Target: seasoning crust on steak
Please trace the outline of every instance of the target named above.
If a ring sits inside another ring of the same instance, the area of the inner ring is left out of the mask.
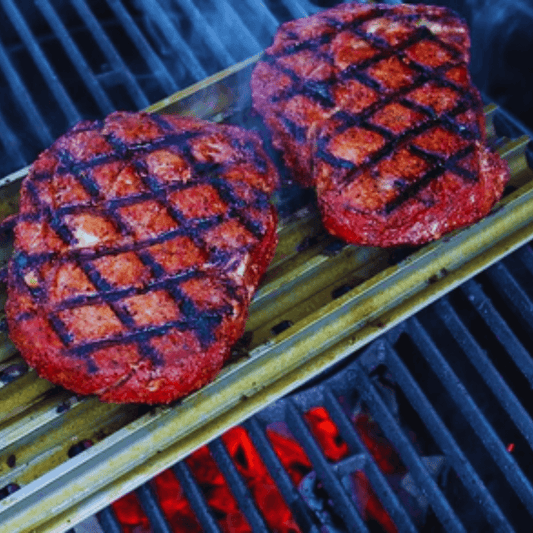
[[[448,8],[420,5],[379,5],[344,4],[312,16],[283,24],[253,73],[251,84],[254,108],[260,113],[271,132],[274,146],[282,151],[284,161],[302,186],[315,186],[324,226],[333,234],[355,244],[376,246],[417,245],[438,238],[451,230],[471,224],[486,215],[501,196],[509,175],[506,163],[485,146],[486,137],[482,101],[476,88],[472,85],[468,69],[470,43],[467,25]]]
[[[217,125],[195,119],[116,111],[103,121],[79,123],[39,156],[22,185],[20,211],[15,220],[15,253],[9,265],[6,311],[10,336],[24,358],[45,378],[81,394],[95,394],[107,402],[169,403],[212,381],[230,355],[231,347],[244,332],[249,304],[276,249],[277,215],[268,198],[278,184],[277,171],[263,150],[259,136],[234,126]]]

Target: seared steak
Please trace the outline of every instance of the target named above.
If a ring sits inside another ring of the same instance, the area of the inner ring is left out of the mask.
[[[501,196],[509,175],[506,164],[485,147],[485,129],[481,98],[468,73],[469,37],[466,24],[448,9],[434,6],[344,4],[313,16],[284,24],[254,71],[251,84],[254,106],[272,132],[273,144],[282,151],[285,162],[298,182],[305,186],[315,186],[325,227],[332,233],[352,243],[377,246],[414,245],[438,238],[445,233],[472,223],[484,216]]]
[[[168,403],[213,380],[230,354],[231,345],[243,334],[249,303],[275,251],[277,216],[268,199],[278,182],[277,172],[262,148],[259,138],[234,126],[217,125],[194,119],[117,111],[101,122],[81,122],[40,155],[22,185],[20,209],[15,226],[15,252],[9,266],[6,312],[11,337],[25,359],[42,377],[82,394],[98,394],[103,401],[118,402]]]

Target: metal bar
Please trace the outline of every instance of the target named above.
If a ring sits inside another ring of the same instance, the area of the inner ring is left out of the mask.
[[[368,406],[371,414],[385,434],[389,441],[395,446],[418,486],[424,493],[438,518],[444,527],[446,531],[467,533],[457,516],[442,493],[440,489],[427,470],[424,464],[383,401],[363,369],[357,363],[354,367],[357,389],[360,393],[362,399]]]
[[[175,474],[184,491],[187,495],[187,498],[198,520],[204,531],[215,533],[221,533],[216,521],[213,517],[203,495],[185,461],[177,462],[172,468]]]
[[[252,417],[243,424],[249,434],[252,441],[262,458],[270,474],[276,483],[284,500],[290,507],[294,515],[296,520],[303,529],[310,532],[316,527],[309,518],[309,513],[301,497],[299,492],[294,486],[289,476],[272,447],[269,439],[265,436],[261,425],[255,417]]]
[[[351,450],[365,456],[365,466],[364,470],[371,484],[377,495],[395,524],[401,532],[416,532],[417,530],[409,515],[400,503],[396,495],[389,485],[384,475],[354,429],[352,422],[347,417],[338,401],[329,388],[326,388],[324,394],[325,406],[331,417],[337,426],[343,439],[346,441]]]
[[[160,83],[164,91],[169,94],[179,89],[174,79],[164,64],[144,36],[133,19],[124,7],[120,0],[106,0],[134,44],[146,62],[151,68],[151,72],[157,75]]]
[[[221,9],[219,3],[215,3],[217,11],[218,11],[221,17],[224,17],[224,21],[228,20],[236,24],[235,29],[241,33],[240,37],[241,43],[246,43],[248,49],[250,54],[254,54],[260,52],[263,48],[249,29],[244,23],[242,19],[229,2],[226,2]]]
[[[159,533],[172,533],[172,530],[168,524],[156,498],[149,484],[143,484],[135,492],[145,513],[149,520],[152,527]]]
[[[24,165],[26,161],[22,154],[20,144],[20,139],[15,134],[5,121],[3,116],[0,112],[0,132],[1,130],[0,142],[3,144],[10,159],[14,165]]]
[[[488,276],[497,292],[501,294],[526,322],[530,324],[533,323],[533,303],[525,292],[511,274],[503,262],[499,262],[486,270],[486,275]]]
[[[14,68],[4,47],[0,41],[0,67],[4,73],[5,77],[13,95],[20,105],[21,109],[26,116],[28,120],[33,126],[33,130],[39,138],[42,144],[46,146],[53,142],[53,138],[47,125],[35,105],[31,96],[15,68]]]
[[[387,365],[393,374],[396,381],[438,445],[472,497],[473,501],[479,504],[479,511],[483,510],[490,524],[499,532],[512,532],[513,528],[508,522],[498,505],[464,454],[432,405],[408,370],[399,356],[391,347],[387,345],[386,352]]]
[[[1,0],[3,6],[10,19],[46,82],[50,90],[61,107],[70,124],[80,121],[81,117],[75,105],[66,91],[40,47],[37,40],[26,23],[20,12],[12,0]]]
[[[514,362],[533,388],[533,362],[530,354],[523,346],[496,309],[491,301],[485,294],[479,284],[474,280],[470,280],[461,286],[461,289],[478,312],[481,317],[487,325],[496,336]]]
[[[291,15],[294,19],[306,17],[310,14],[295,0],[281,0],[283,4],[289,11]]]
[[[207,72],[198,60],[188,44],[183,39],[167,14],[155,0],[144,0],[144,6],[146,11],[165,37],[168,42],[178,54],[183,64],[196,80],[201,80],[207,76]]]
[[[439,378],[446,389],[450,397],[458,407],[500,469],[527,509],[533,517],[533,488],[512,456],[507,452],[505,447],[499,438],[452,369],[441,354],[431,338],[419,321],[414,317],[409,319],[409,330],[414,341],[421,352]]]
[[[270,9],[266,5],[263,1],[257,2],[253,0],[243,0],[243,4],[244,3],[251,9],[256,11],[261,18],[261,22],[266,24],[270,33],[274,35],[279,26],[279,22]]]
[[[84,0],[72,0],[73,5],[93,36],[96,44],[98,45],[109,61],[113,68],[119,71],[125,82],[125,88],[128,92],[139,109],[147,107],[150,103],[146,96],[139,85],[136,79],[122,59],[103,28],[90,9]]]
[[[357,511],[353,500],[350,498],[328,462],[319,446],[316,442],[309,429],[303,420],[296,404],[292,398],[287,401],[286,422],[293,433],[298,436],[300,443],[304,449],[312,463],[318,477],[322,482],[326,490],[335,502],[336,506],[335,509],[342,518],[348,531],[363,532],[368,533],[368,529],[363,520]]]
[[[232,65],[236,60],[234,58],[220,39],[218,35],[198,8],[191,0],[174,0],[174,3],[187,12],[187,14],[193,22],[194,26],[202,29],[202,36],[207,42],[208,47],[213,51],[217,58],[223,60],[224,67]]]
[[[114,110],[114,106],[109,98],[98,82],[93,72],[71,37],[57,13],[48,0],[36,0],[35,3],[42,13],[62,44],[65,51],[70,58],[74,66],[102,112],[107,115]]]
[[[268,529],[264,520],[256,506],[250,493],[232,460],[223,443],[219,438],[208,445],[212,455],[224,477],[228,482],[231,491],[238,502],[239,508],[243,513],[248,521],[253,531],[267,531]]]
[[[475,339],[462,322],[449,302],[446,296],[434,304],[441,312],[441,318],[452,335],[463,348],[465,354],[494,394],[511,419],[527,441],[529,445],[533,450],[533,422],[528,413],[486,355]]]
[[[100,524],[106,533],[123,533],[122,528],[115,515],[111,507],[107,507],[98,513],[97,518]]]

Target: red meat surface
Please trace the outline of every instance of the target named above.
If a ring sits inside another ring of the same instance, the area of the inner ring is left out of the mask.
[[[234,126],[217,125],[194,119],[116,111],[103,121],[79,123],[37,158],[22,186],[20,213],[16,216],[14,254],[9,266],[6,311],[10,335],[24,358],[44,378],[82,394],[95,394],[107,402],[169,403],[212,381],[230,355],[231,347],[243,333],[251,299],[277,247],[277,215],[268,198],[278,184],[277,172],[263,150],[259,137]]]
[[[509,175],[506,163],[485,146],[485,127],[482,102],[478,90],[472,85],[468,71],[470,41],[466,24],[448,8],[420,5],[343,4],[312,16],[283,24],[253,72],[251,83],[254,107],[260,113],[271,132],[274,146],[279,149],[295,180],[304,186],[315,186],[325,228],[331,233],[355,244],[377,246],[418,245],[440,237],[451,230],[469,225],[486,215],[501,196]]]

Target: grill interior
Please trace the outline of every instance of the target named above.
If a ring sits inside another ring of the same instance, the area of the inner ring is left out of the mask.
[[[302,389],[272,404],[242,424],[302,531],[389,531],[386,520],[376,521],[377,513],[364,512],[349,480],[362,471],[399,531],[520,531],[533,517],[533,472],[530,453],[533,447],[533,424],[530,398],[533,381],[533,366],[528,349],[531,337],[532,310],[529,279],[533,273],[533,250],[529,244],[404,322]],[[262,506],[229,454],[228,447],[220,437],[207,447],[226,477],[237,480],[233,493],[253,531],[268,531]],[[190,464],[183,460],[171,467],[204,531],[223,531]],[[269,430],[283,426],[282,435],[295,437],[313,466],[299,483],[292,482],[287,464],[280,460]],[[337,460],[329,460],[305,414],[318,407],[325,408],[349,451]],[[161,532],[179,531],[180,521],[169,519],[159,503],[152,483],[143,486],[135,492],[150,524],[158,524]],[[399,456],[406,469],[384,467],[384,453],[369,444],[354,422],[364,412]],[[335,505],[333,510],[324,505],[320,513],[306,495],[306,482],[313,483],[315,474]],[[98,514],[103,531],[120,531],[121,524],[111,506]]]
[[[11,531],[62,530],[96,512],[253,413],[261,412],[243,424],[303,531],[373,530],[343,479],[363,471],[399,530],[413,531],[423,527],[411,515],[353,426],[353,411],[363,403],[408,468],[407,481],[421,491],[429,530],[474,531],[519,529],[520,519],[531,520],[531,421],[528,400],[533,378],[530,355],[531,248],[527,245],[405,323],[401,321],[531,239],[532,176],[528,131],[500,107],[486,106],[489,141],[508,160],[513,178],[503,201],[491,216],[475,227],[418,250],[387,251],[346,246],[325,234],[315,213],[312,195],[288,183],[277,200],[282,216],[278,253],[252,306],[247,335],[235,351],[235,360],[214,384],[171,408],[105,405],[92,398],[79,398],[38,378],[17,355],[4,330],[0,332],[0,497],[0,521]],[[307,0],[247,1],[234,5],[178,0],[35,2],[36,6],[0,0],[4,25],[0,43],[0,151],[1,217],[15,210],[21,168],[77,120],[98,118],[114,109],[139,109],[163,99],[149,108],[158,112],[177,112],[231,122],[262,131],[262,124],[250,114],[249,74],[255,55],[268,45],[279,23],[327,7]],[[338,517],[325,525],[295,484],[284,474],[265,432],[271,424],[284,422],[305,450],[328,493],[339,496]],[[336,465],[326,460],[301,415],[314,407],[325,406],[350,450]],[[208,448],[226,477],[233,479],[235,496],[253,530],[266,530],[265,517],[218,439]],[[221,529],[188,465],[183,461],[173,467],[200,524],[209,532]],[[428,440],[426,451],[417,448],[381,381],[392,386]],[[136,489],[143,508],[158,531],[172,530],[149,484]],[[261,410],[265,406],[347,356],[349,364],[339,375]],[[447,492],[426,458],[437,457],[440,470],[458,476],[461,488]],[[112,509],[99,513],[100,526],[110,531],[122,530]],[[479,527],[461,503],[462,495],[474,508],[481,501],[485,520]],[[230,70],[170,97],[173,92],[230,66]],[[8,240],[4,240],[0,255],[4,262],[11,252]],[[379,336],[365,352],[353,351]]]

